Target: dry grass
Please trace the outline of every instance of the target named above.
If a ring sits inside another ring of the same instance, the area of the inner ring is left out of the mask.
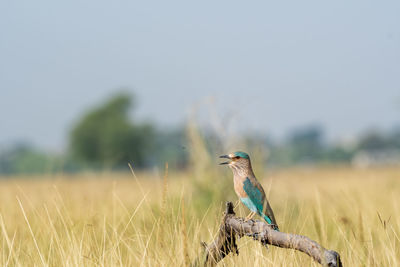
[[[213,179],[228,179],[222,186],[208,193],[200,192],[190,173],[173,173],[167,177],[156,173],[137,173],[138,180],[130,174],[90,174],[71,177],[64,176],[0,180],[0,266],[184,266],[200,252],[200,241],[210,241],[216,231],[225,200],[235,200],[229,172]],[[341,254],[345,266],[400,266],[400,169],[388,168],[365,170],[357,170],[342,168],[326,169],[298,169],[269,173],[262,181],[282,231],[306,235],[328,248],[336,250]],[[231,266],[318,266],[312,260],[298,252],[272,247],[266,249],[249,239],[239,241],[240,256],[229,256],[220,264]],[[246,215],[243,207],[237,206],[238,213]],[[209,187],[220,186],[216,183],[208,183]]]

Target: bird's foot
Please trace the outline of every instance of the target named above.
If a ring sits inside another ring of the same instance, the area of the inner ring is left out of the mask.
[[[244,220],[246,222],[250,220],[254,217],[256,213],[255,212],[251,212]]]

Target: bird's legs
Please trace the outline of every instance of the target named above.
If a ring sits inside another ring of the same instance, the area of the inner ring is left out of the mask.
[[[245,219],[245,221],[251,220],[256,214],[256,212],[250,212],[249,214]]]

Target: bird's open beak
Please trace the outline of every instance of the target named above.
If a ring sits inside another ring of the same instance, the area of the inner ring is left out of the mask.
[[[223,155],[218,158],[225,158],[230,159],[232,158],[228,155]],[[226,161],[228,162],[223,162],[218,165],[225,165],[230,163],[230,161]]]

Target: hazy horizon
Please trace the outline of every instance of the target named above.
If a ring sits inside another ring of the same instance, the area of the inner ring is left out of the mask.
[[[382,3],[361,1],[309,2],[279,3],[238,4],[231,2],[144,2],[70,1],[66,2],[38,1],[9,1],[0,3],[0,59],[0,83],[2,92],[0,100],[0,145],[20,140],[24,140],[48,149],[59,149],[64,147],[69,129],[85,110],[102,102],[120,88],[128,88],[135,93],[138,104],[134,114],[140,120],[150,120],[162,125],[178,125],[187,119],[192,109],[196,108],[203,124],[208,123],[209,113],[233,120],[233,131],[257,131],[281,138],[289,130],[302,125],[321,124],[330,138],[350,138],[371,127],[389,129],[400,124],[400,11],[400,2],[394,1]]]

